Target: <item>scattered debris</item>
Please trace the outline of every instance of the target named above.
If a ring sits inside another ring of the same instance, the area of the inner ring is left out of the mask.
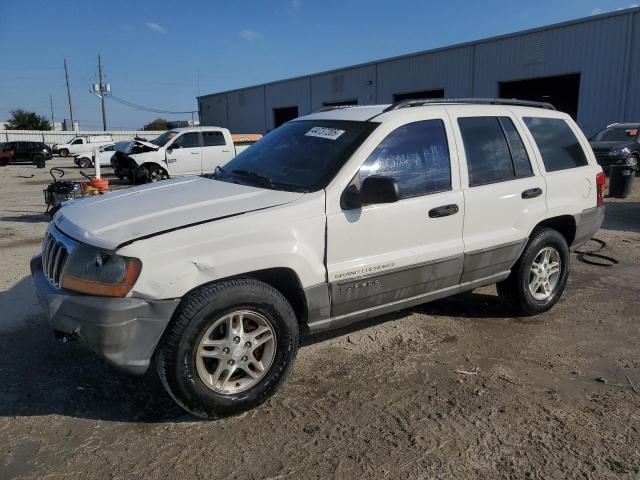
[[[474,368],[469,371],[464,370],[460,369],[455,370],[455,373],[466,375],[477,375],[478,373],[478,368],[476,365]]]
[[[627,380],[630,386],[634,393],[640,395],[640,392],[631,380],[629,376],[627,374]]]
[[[303,428],[303,430],[304,432],[310,435],[314,434],[320,431],[320,427],[317,425],[308,425]]]
[[[522,385],[502,375],[498,375],[497,379],[498,378],[508,383],[510,383],[517,386],[521,386]]]

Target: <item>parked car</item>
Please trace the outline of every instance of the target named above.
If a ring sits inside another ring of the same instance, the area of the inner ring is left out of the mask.
[[[76,337],[116,366],[134,374],[144,374],[153,359],[162,382],[176,402],[191,413],[207,418],[237,413],[257,406],[271,396],[283,382],[294,361],[301,332],[318,332],[495,283],[502,301],[518,315],[533,315],[552,309],[564,291],[569,274],[570,250],[579,247],[597,231],[603,219],[604,176],[584,135],[568,115],[530,102],[466,100],[460,103],[411,100],[388,106],[365,106],[311,114],[286,123],[218,169],[215,175],[177,179],[64,205],[46,232],[42,254],[31,262],[32,277],[52,328],[62,335]]]
[[[601,165],[604,171],[608,172],[610,165],[626,165],[636,167],[636,176],[639,172],[638,165],[640,158],[640,123],[615,123],[597,133],[591,138],[590,143],[596,157],[597,162]]]
[[[93,154],[93,150],[90,150],[74,155],[74,162],[78,167],[83,168],[90,168],[94,167]],[[99,152],[100,166],[110,166],[111,157],[112,157],[115,151],[115,144],[111,143],[98,147]]]
[[[53,153],[58,154],[63,157],[67,157],[71,154],[78,154],[90,150],[94,147],[113,143],[113,138],[109,135],[96,135],[92,136],[79,136],[75,137],[66,143],[53,145]]]
[[[17,161],[22,162],[29,162],[36,164],[38,159],[42,158],[46,161],[52,159],[52,152],[50,147],[42,142],[28,141],[11,141],[3,143],[0,149],[0,164],[6,165],[11,162]]]
[[[137,139],[122,148],[118,148],[112,158],[111,165],[116,176],[136,182],[154,182],[172,177],[188,175],[199,175],[213,172],[216,166],[223,165],[261,138],[261,135],[231,135],[228,129],[215,127],[190,127],[170,130],[150,142]]]

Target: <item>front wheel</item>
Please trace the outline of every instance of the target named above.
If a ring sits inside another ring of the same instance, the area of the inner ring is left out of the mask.
[[[273,287],[254,279],[237,279],[203,287],[185,298],[176,312],[159,347],[157,367],[160,378],[167,391],[182,408],[199,417],[210,419],[236,414],[256,407],[271,397],[283,382],[293,363],[297,351],[299,334],[297,319],[288,301]]]
[[[67,157],[69,154],[69,150],[67,149],[62,149],[59,151],[59,155],[63,157]]]
[[[77,163],[80,168],[87,169],[92,167],[92,163],[90,159],[85,157],[78,159],[78,161]]]
[[[541,228],[534,231],[520,258],[513,267],[511,273],[508,278],[497,284],[498,295],[516,314],[528,316],[538,314],[548,310],[556,304],[565,289],[569,273],[570,257],[569,249],[566,240],[558,231],[548,228]]]
[[[144,183],[152,183],[167,179],[168,178],[168,174],[163,168],[156,165],[151,164],[149,165],[144,165],[137,168],[135,176],[139,182]]]

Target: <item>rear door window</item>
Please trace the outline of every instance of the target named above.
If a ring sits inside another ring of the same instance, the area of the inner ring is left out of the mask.
[[[362,165],[357,178],[359,187],[365,178],[372,175],[393,177],[398,181],[401,198],[405,198],[428,194],[451,189],[451,173],[449,152],[444,123],[440,120],[426,120],[408,124],[398,128],[389,134],[376,148]]]
[[[508,117],[460,117],[458,121],[464,145],[470,187],[515,179],[532,175],[532,171],[529,158],[520,136],[515,127],[512,120]]]
[[[218,131],[202,131],[203,141],[203,147],[216,146],[222,146],[226,145],[223,133]]]
[[[529,129],[537,145],[541,155],[547,172],[550,172],[579,167],[587,165],[588,163],[585,153],[573,131],[565,120],[555,118],[523,117],[525,123]]]

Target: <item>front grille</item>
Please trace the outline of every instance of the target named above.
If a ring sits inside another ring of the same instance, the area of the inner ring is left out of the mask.
[[[69,253],[64,244],[56,239],[48,230],[45,235],[42,252],[42,263],[43,271],[48,281],[54,288],[59,289],[61,276],[66,263],[69,257]]]

